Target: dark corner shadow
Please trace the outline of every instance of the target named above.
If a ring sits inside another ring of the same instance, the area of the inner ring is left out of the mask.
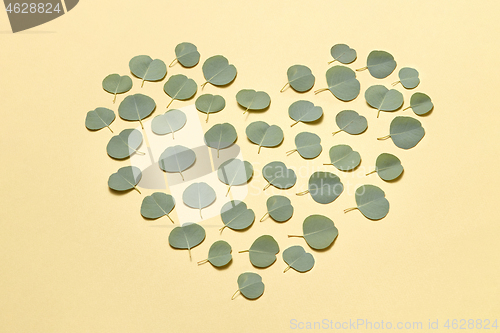
[[[384,180],[385,182],[390,183],[398,183],[402,178],[405,171],[404,168],[403,170],[399,176],[392,180]]]
[[[327,251],[333,247],[338,238],[338,235],[331,244],[327,247],[323,249],[313,249],[314,251],[322,253],[322,252],[326,252]]]

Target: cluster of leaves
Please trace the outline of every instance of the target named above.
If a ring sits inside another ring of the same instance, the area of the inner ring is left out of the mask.
[[[367,57],[367,66],[355,71],[346,66],[357,59],[357,52],[344,43],[331,47],[332,62],[340,62],[326,71],[327,88],[316,90],[315,94],[328,90],[340,101],[347,102],[356,99],[362,88],[355,72],[366,70],[376,79],[386,78],[398,67],[392,55],[384,51],[372,51]],[[338,235],[338,229],[329,217],[314,214],[303,220],[302,235],[289,235],[289,237],[302,237],[312,250],[323,250],[331,247]],[[339,176],[328,171],[316,171],[309,178],[307,190],[296,195],[310,194],[312,199],[319,204],[330,204],[344,192],[344,186]],[[373,185],[362,185],[355,192],[356,206],[344,211],[359,210],[367,219],[376,220],[384,218],[389,213],[389,203],[383,190]],[[390,134],[378,140],[391,138],[396,146],[403,149],[414,148],[426,133],[419,120],[404,115],[393,118],[390,127]],[[159,158],[158,165],[165,172],[178,173],[184,181],[183,172],[196,163],[196,153],[191,149],[178,144],[166,148]],[[139,150],[144,140],[140,130],[126,129],[109,140],[106,150],[111,158],[121,160],[128,158],[133,154],[145,154]],[[224,86],[233,83],[238,71],[224,56],[216,55],[203,62],[202,71],[206,81],[202,85]],[[143,129],[142,120],[150,116],[158,106],[151,97],[139,93],[125,97],[118,107],[119,117],[127,121],[138,121]],[[220,214],[223,225],[220,229],[243,230],[250,228],[255,220],[255,213],[243,201],[233,200],[223,206]],[[389,89],[382,85],[374,85],[366,89],[364,96],[368,105],[377,110],[377,118],[381,111],[392,112],[399,110],[404,103],[403,94],[395,89]],[[167,75],[167,67],[162,60],[140,55],[130,59],[129,68],[132,75],[141,80],[141,87],[147,82],[162,81]],[[247,184],[253,178],[254,170],[251,162],[231,159],[222,163],[217,171],[218,179],[228,186],[228,194],[232,187]],[[254,267],[265,268],[273,264],[281,248],[272,235],[262,235],[255,240],[248,249],[239,252],[248,252],[250,262]],[[246,135],[250,142],[258,145],[258,154],[262,147],[271,148],[278,147],[284,140],[283,130],[277,125],[270,125],[263,121],[254,121],[247,126]],[[205,240],[206,232],[200,224],[186,223],[174,228],[169,235],[169,243],[173,248],[187,249],[191,259],[191,250]],[[156,219],[166,216],[175,223],[169,215],[176,205],[175,200],[170,194],[157,192],[143,198],[140,212],[145,219]],[[268,182],[264,190],[271,186],[283,190],[293,187],[297,181],[296,173],[279,160],[265,165],[262,171],[263,178]],[[175,100],[184,101],[193,98],[199,89],[197,83],[183,74],[169,76],[162,89],[171,99],[166,108]],[[190,184],[183,192],[183,204],[200,212],[217,200],[215,190],[204,182]],[[212,126],[204,135],[206,145],[218,152],[234,144],[237,139],[237,130],[230,123],[220,123]],[[157,135],[173,134],[185,126],[188,117],[180,110],[174,109],[156,116],[151,123],[151,130]],[[352,171],[360,165],[362,156],[348,145],[338,144],[329,149],[330,164],[342,172]],[[294,126],[299,123],[312,124],[321,120],[324,109],[306,100],[298,100],[290,105],[288,112]],[[284,250],[282,256],[286,266],[284,273],[291,268],[299,272],[308,272],[315,264],[314,256],[298,244]],[[124,166],[109,177],[108,186],[116,191],[140,190],[136,187],[142,176],[141,170],[133,166]],[[316,78],[306,65],[293,65],[287,71],[288,80],[281,93],[289,86],[299,94],[313,89]],[[353,110],[343,110],[336,115],[337,133],[344,132],[354,136],[364,133],[368,126],[367,118]],[[314,159],[322,153],[321,138],[313,132],[299,132],[295,138],[295,147],[286,154],[297,152],[303,159]],[[271,105],[271,97],[266,92],[243,88],[235,96],[237,102],[245,111],[266,111]],[[292,219],[294,209],[288,197],[275,194],[266,201],[267,211],[260,221],[269,217],[280,224]],[[403,174],[403,167],[398,157],[383,152],[377,157],[375,171],[383,181],[393,181]],[[238,292],[249,299],[256,299],[264,293],[264,284],[259,274],[246,271],[237,278]],[[232,261],[232,248],[225,240],[218,240],[211,245],[206,259],[197,263],[202,264],[208,262],[215,267],[224,267]],[[85,124],[89,130],[95,131],[106,127],[112,132],[110,126],[116,118],[114,111],[100,107],[87,113]],[[170,63],[169,68],[177,62],[185,68],[195,67],[199,62],[201,56],[194,44],[181,42],[175,49],[175,59]],[[109,74],[102,82],[103,89],[116,97],[131,90],[133,81],[129,75]],[[222,111],[226,105],[224,97],[219,95],[203,94],[195,100],[196,110],[206,114],[208,123],[210,114]],[[425,115],[433,109],[433,103],[427,94],[417,92],[412,95],[409,106],[417,116]],[[400,84],[407,89],[414,89],[420,82],[418,70],[406,67],[399,70],[399,79],[392,86]]]

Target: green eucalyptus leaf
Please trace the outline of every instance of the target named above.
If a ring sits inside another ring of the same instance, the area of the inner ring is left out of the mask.
[[[352,135],[356,135],[364,132],[368,128],[366,117],[359,115],[356,111],[352,110],[343,110],[337,114],[336,119],[336,123],[339,128],[339,130],[333,133],[334,135],[342,131],[344,131]]]
[[[375,171],[367,174],[368,175],[375,172],[385,181],[389,181],[393,180],[397,178],[401,175],[403,171],[403,167],[400,160],[395,156],[391,154],[387,153],[381,153],[377,158],[376,163],[376,167]]]
[[[183,195],[183,200],[186,205],[190,207],[195,209],[199,209],[200,213],[200,217],[202,218],[201,211],[202,209],[207,207],[213,203],[216,199],[216,194],[213,188],[208,185],[209,184],[202,182],[194,183],[190,185],[184,190]]]
[[[227,148],[234,144],[237,138],[237,134],[234,126],[228,123],[224,123],[222,124],[217,124],[213,126],[206,132],[204,136],[206,145],[212,148],[217,150],[217,157],[219,157],[219,150]]]
[[[207,94],[203,94],[196,99],[195,106],[199,111],[207,114],[206,122],[208,122],[209,116],[211,113],[215,113],[220,111],[224,109],[225,105],[226,105],[225,100],[222,96],[218,95]]]
[[[170,233],[169,238],[169,243],[173,248],[182,249],[188,249],[189,254],[191,260],[191,249],[195,247],[201,243],[205,239],[206,233],[204,229],[201,225],[194,223],[186,223],[179,227],[175,227]]]
[[[96,131],[106,127],[113,133],[113,132],[109,126],[115,119],[115,114],[111,109],[100,107],[88,112],[86,116],[85,125],[89,130]]]
[[[142,202],[141,209],[141,214],[144,218],[151,219],[157,219],[161,217],[166,216],[174,223],[174,221],[170,218],[169,214],[175,206],[175,201],[174,197],[168,194],[161,192],[156,192],[151,195],[144,198]]]
[[[182,172],[190,167],[194,164],[196,159],[196,155],[194,151],[186,147],[179,145],[174,146],[166,148],[164,152],[161,154],[158,162],[161,169],[166,172],[175,173],[179,173],[184,181],[184,178]]]
[[[307,243],[310,247],[317,250],[321,250],[329,247],[338,236],[338,230],[335,226],[333,221],[327,217],[322,215],[310,215],[304,220],[303,225],[303,236],[288,235],[291,237],[303,237]]]
[[[129,63],[129,68],[133,75],[141,79],[142,79],[142,86],[144,85],[144,81],[160,81],[165,77],[167,72],[167,68],[165,64],[162,60],[158,59],[153,60],[152,58],[146,55],[140,55],[131,59]]]
[[[285,272],[291,268],[299,272],[306,272],[312,269],[315,262],[314,258],[311,253],[306,253],[302,246],[296,245],[297,246],[292,246],[283,251],[283,259],[288,266],[284,271]]]
[[[307,66],[301,65],[294,65],[289,67],[287,71],[288,83],[295,91],[300,92],[305,92],[309,90],[313,87],[315,82],[315,78],[311,71]],[[281,91],[281,92],[286,88],[286,84],[285,86]]]
[[[380,140],[390,137],[396,146],[403,149],[408,149],[412,148],[417,145],[424,136],[425,135],[425,131],[420,122],[416,119],[410,117],[398,116],[393,119],[390,125],[390,135],[379,139]]]
[[[128,75],[121,76],[118,74],[110,74],[103,80],[102,85],[103,89],[109,93],[114,94],[113,104],[116,100],[116,95],[119,94],[124,93],[128,91],[132,88],[133,84],[131,79]]]
[[[326,77],[328,88],[322,89],[315,91],[315,95],[316,94],[323,91],[328,90],[336,97],[340,100],[345,101],[350,101],[354,99],[359,95],[360,89],[360,84],[356,77],[355,72],[351,69],[344,66],[338,65],[328,69],[326,73]]]
[[[208,83],[217,86],[222,86],[226,85],[230,83],[235,79],[237,72],[236,67],[228,62],[228,61],[224,56],[220,55],[216,55],[209,58],[205,61],[202,67],[203,74],[206,81],[202,86],[202,87]]]
[[[354,169],[361,163],[361,158],[359,152],[355,151],[348,145],[341,145],[332,146],[329,153],[331,164],[335,166],[338,169],[342,171],[349,171]]]
[[[313,133],[307,132],[302,132],[296,135],[295,140],[296,149],[289,152],[290,154],[296,150],[303,158],[308,159],[312,159],[318,157],[322,150],[321,142],[321,138],[317,135]]]
[[[151,123],[151,128],[154,133],[158,135],[163,135],[167,134],[172,133],[172,138],[174,138],[174,133],[182,128],[187,123],[187,118],[184,112],[180,110],[174,109],[166,112],[162,115],[159,115],[154,118]]]
[[[296,121],[296,122],[290,126],[295,126],[298,122],[313,122],[321,118],[323,114],[323,110],[320,106],[316,106],[311,102],[304,100],[300,100],[293,103],[289,106],[288,113],[291,118]]]
[[[264,284],[262,283],[262,279],[260,275],[252,272],[247,272],[239,275],[237,281],[239,290],[233,295],[232,300],[239,291],[245,298],[250,299],[257,299],[263,294],[264,290]]]
[[[389,90],[385,86],[379,85],[375,85],[368,88],[365,93],[365,98],[367,103],[372,107],[378,110],[377,117],[378,117],[381,111],[385,111],[390,112],[394,111],[398,109],[403,105],[404,99],[402,93],[394,89]]]
[[[243,201],[233,200],[223,205],[221,209],[221,218],[225,226],[220,229],[222,233],[222,230],[227,227],[234,230],[243,230],[251,226],[255,219],[255,215],[253,209],[248,209],[246,204]]]
[[[283,132],[279,126],[275,125],[269,125],[265,122],[261,121],[257,121],[248,125],[246,129],[246,134],[249,140],[253,143],[259,146],[258,154],[260,151],[261,147],[276,147],[283,141],[284,137]]]
[[[275,195],[268,198],[266,203],[267,209],[267,213],[261,220],[262,222],[267,215],[268,215],[274,220],[278,222],[284,222],[288,220],[292,217],[294,209],[289,198],[279,195]]]
[[[382,79],[388,76],[393,72],[397,65],[395,60],[393,56],[387,52],[383,51],[375,50],[368,55],[367,62],[367,67],[360,69],[361,70],[368,69],[372,76],[378,79]]]
[[[336,44],[331,48],[330,52],[334,60],[328,63],[331,63],[335,61],[338,61],[344,64],[348,64],[351,63],[356,60],[357,56],[357,55],[356,51],[345,44]]]
[[[183,66],[188,68],[193,67],[198,63],[200,58],[200,54],[197,50],[197,48],[193,43],[184,42],[177,45],[175,49],[176,59],[170,64],[170,68],[176,60]]]
[[[378,187],[373,185],[362,185],[356,190],[355,194],[355,198],[357,207],[348,209],[343,212],[347,212],[352,210],[357,209],[366,217],[373,220],[378,220],[384,218],[388,214],[389,210],[389,203],[385,196],[385,192]]]
[[[412,108],[413,112],[418,115],[422,115],[426,114],[432,110],[433,108],[433,104],[430,97],[426,94],[417,92],[412,95],[410,99],[410,106],[404,109],[405,110],[409,108]]]
[[[137,151],[137,149],[141,146],[143,139],[142,135],[140,131],[135,129],[125,129],[118,135],[112,137],[108,143],[106,150],[109,156],[115,159],[124,159],[130,156],[134,153],[144,154]]]
[[[293,169],[288,169],[284,163],[279,161],[275,161],[267,164],[263,167],[262,173],[263,177],[267,180],[269,184],[264,188],[265,191],[270,185],[274,186],[279,189],[287,189],[292,187],[295,185],[297,178],[295,173]]]
[[[327,204],[332,202],[342,193],[344,188],[342,183],[339,177],[333,173],[321,171],[317,171],[312,174],[309,179],[308,186],[308,191],[314,201],[323,204]]]
[[[167,106],[168,109],[173,100],[186,100],[192,98],[196,93],[197,89],[197,85],[194,80],[189,78],[182,74],[178,74],[170,77],[164,85],[164,92],[173,99],[171,101]]]
[[[225,184],[229,186],[228,191],[226,195],[229,194],[230,188],[234,186],[242,185],[247,183],[253,175],[253,167],[251,163],[247,161],[243,161],[239,159],[234,158],[226,161],[220,165],[217,172],[219,180]]]
[[[262,91],[256,91],[252,89],[244,89],[239,91],[236,95],[236,99],[239,105],[247,109],[243,112],[246,113],[248,110],[257,111],[263,110],[269,106],[271,101],[269,96],[266,92]]]
[[[272,236],[268,235],[264,235],[257,238],[253,243],[249,250],[244,251],[240,251],[240,253],[245,252],[249,252],[250,261],[255,267],[264,268],[269,266],[273,264],[276,260],[276,254],[279,253],[279,247],[277,242]]]
[[[230,245],[226,242],[222,240],[220,240],[213,243],[210,248],[208,254],[208,259],[204,260],[197,263],[200,264],[206,262],[210,262],[213,266],[218,267],[222,267],[228,264],[232,259],[232,254],[231,256],[232,249]]]
[[[134,94],[126,97],[120,104],[118,110],[119,116],[123,119],[129,121],[139,121],[142,128],[144,128],[141,120],[147,117],[154,111],[156,107],[156,103],[151,97],[141,94]]]
[[[112,189],[116,191],[125,191],[135,189],[140,193],[136,186],[139,182],[142,176],[142,173],[140,169],[134,166],[126,166],[121,168],[115,173],[110,176],[108,180],[108,186]]]
[[[418,86],[419,82],[420,84],[419,74],[417,70],[412,68],[406,67],[405,67],[400,70],[398,74],[400,80],[396,82],[392,85],[397,85],[395,84],[400,83],[407,89],[412,89]]]

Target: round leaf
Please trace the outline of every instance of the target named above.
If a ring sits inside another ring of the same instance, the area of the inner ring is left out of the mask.
[[[275,161],[267,164],[263,167],[262,174],[265,179],[269,182],[268,186],[272,185],[279,189],[287,189],[293,187],[295,184],[297,179],[294,170],[288,169],[284,163],[279,161]]]
[[[367,67],[371,75],[376,78],[381,79],[385,78],[393,72],[397,65],[395,60],[393,56],[387,52],[375,50],[369,53],[367,60]]]
[[[222,267],[228,264],[232,260],[232,256],[231,254],[232,250],[230,245],[226,241],[221,240],[214,242],[211,246],[208,255],[208,260],[213,266],[218,267]]]
[[[230,187],[232,186],[236,186],[245,184],[249,181],[253,174],[253,167],[251,163],[247,161],[243,161],[239,159],[229,159],[220,165],[217,172],[219,180]]]
[[[392,120],[390,127],[390,136],[396,146],[403,149],[408,149],[412,148],[418,144],[425,134],[425,131],[420,122],[416,119],[410,117],[398,116]]]
[[[171,195],[160,192],[156,192],[151,195],[144,198],[142,202],[141,209],[141,214],[144,218],[151,219],[156,219],[161,217],[166,216],[170,218],[168,215],[173,209],[175,205],[175,199]]]
[[[247,228],[251,226],[255,219],[255,215],[252,209],[248,209],[246,204],[241,201],[235,200],[227,203],[222,207],[221,212],[221,218],[225,226],[231,229],[236,230],[242,230]]]
[[[229,63],[225,57],[221,55],[217,55],[209,58],[205,61],[202,67],[203,74],[206,81],[206,83],[210,83],[216,86],[221,86],[226,85],[232,82],[235,78],[237,72],[235,66]]]
[[[174,137],[174,132],[179,130],[186,124],[187,120],[185,113],[180,110],[174,109],[175,110],[170,110],[163,114],[164,115],[159,115],[154,118],[151,123],[151,128],[154,133],[159,135],[163,135],[171,133]]]
[[[205,142],[207,146],[217,150],[217,156],[219,156],[219,150],[226,148],[230,146],[235,142],[237,138],[237,134],[234,126],[228,123],[224,123],[222,124],[217,124],[211,127],[205,134],[204,139],[205,137]]]
[[[338,235],[338,230],[335,226],[333,221],[327,217],[322,215],[311,215],[304,220],[303,225],[303,235],[308,245],[312,248],[318,250],[325,249],[331,245]]]
[[[371,185],[362,185],[356,190],[355,194],[355,198],[357,207],[365,217],[374,220],[378,220],[384,218],[388,214],[389,208],[389,203],[385,196],[385,192],[378,187]]]
[[[153,60],[152,58],[146,55],[140,55],[130,59],[129,66],[131,73],[142,80],[142,84],[144,84],[144,81],[159,81],[163,79],[167,73],[167,69],[165,64],[162,60],[158,59]]]
[[[354,99],[359,95],[360,89],[360,84],[356,77],[355,72],[351,69],[344,66],[338,65],[329,69],[326,73],[326,77],[328,88],[334,96],[343,101],[350,101]]]
[[[377,118],[381,111],[391,112],[396,110],[402,106],[404,99],[402,93],[394,89],[389,90],[385,87],[381,85],[375,85],[368,88],[365,93],[365,98],[367,103],[372,107],[378,110]]]
[[[323,110],[320,106],[316,106],[311,102],[303,100],[300,100],[293,103],[289,106],[288,113],[291,118],[296,121],[292,126],[299,122],[312,122],[317,120],[323,116]]]
[[[246,108],[245,112],[249,110],[257,111],[262,110],[266,108],[270,105],[270,96],[265,92],[261,91],[257,91],[250,89],[244,89],[239,91],[236,95],[236,100],[242,107]]]
[[[176,59],[182,66],[187,67],[193,67],[198,63],[200,58],[200,54],[197,50],[197,47],[191,43],[185,42],[177,45],[175,49]]]
[[[307,66],[301,65],[293,65],[287,69],[288,84],[295,90],[299,92],[304,92],[309,90],[313,87],[315,82],[315,78],[311,71]]]
[[[417,92],[412,95],[410,99],[410,108],[412,108],[413,112],[418,115],[423,115],[429,112],[433,109],[433,104],[430,97],[426,94]]]
[[[237,280],[239,291],[245,298],[250,299],[257,299],[263,294],[264,290],[264,286],[261,276],[255,273],[251,272],[247,272],[239,275]]]
[[[419,82],[420,84],[419,74],[417,70],[412,68],[405,67],[400,70],[398,74],[401,84],[407,89],[412,89],[418,86]]]
[[[335,60],[340,62],[344,64],[348,64],[353,62],[357,58],[357,54],[356,51],[345,44],[336,44],[331,48],[330,52],[332,56]]]
[[[86,116],[85,125],[89,130],[96,131],[109,126],[115,119],[115,114],[112,110],[105,108],[99,107],[92,111],[89,111]]]
[[[337,145],[330,148],[329,154],[331,162],[336,168],[342,171],[349,171],[354,169],[360,164],[361,160],[360,154],[356,151],[353,151],[351,147],[347,145]]]
[[[260,152],[261,147],[274,147],[279,145],[283,141],[284,137],[283,132],[279,126],[275,125],[270,126],[265,122],[261,121],[257,121],[248,125],[246,129],[246,134],[249,140],[253,143],[259,145],[259,152]]]
[[[108,180],[108,186],[112,189],[118,191],[126,191],[135,188],[139,182],[142,176],[142,172],[139,168],[132,166],[127,166],[121,168],[115,173],[110,176]]]
[[[355,135],[359,134],[363,132],[367,129],[367,121],[365,117],[360,115],[355,111],[351,110],[343,110],[337,114],[336,119],[336,123],[340,130],[333,133],[335,134],[341,131],[344,131],[350,134]]]
[[[279,248],[278,244],[274,238],[269,235],[263,235],[256,239],[248,251],[250,260],[252,264],[256,267],[263,268],[267,267],[273,264],[276,260],[276,254],[279,253]]]
[[[170,77],[164,85],[164,92],[172,98],[172,100],[185,100],[189,99],[195,95],[197,90],[197,85],[195,81],[181,74],[177,74]]]
[[[288,220],[292,217],[293,213],[293,207],[289,198],[279,195],[275,195],[267,199],[266,203],[268,215],[274,220],[278,222],[283,222]]]
[[[176,173],[179,172],[183,180],[185,179],[181,173],[193,165],[196,159],[196,155],[194,151],[184,146],[177,145],[175,146],[166,148],[164,152],[161,154],[158,162],[161,169],[166,172]]]
[[[305,132],[300,132],[295,138],[295,142],[297,151],[303,158],[310,159],[316,158],[322,151],[321,140],[319,136],[313,133]]]
[[[207,117],[206,121],[208,122],[209,117],[210,113],[215,113],[223,110],[226,104],[224,99],[222,96],[218,95],[205,94],[198,97],[195,103],[196,108],[201,112],[206,113]]]
[[[140,131],[135,129],[125,129],[118,135],[112,137],[108,143],[106,150],[109,156],[116,159],[124,159],[132,155],[141,146],[143,139],[142,135]]]
[[[198,183],[194,183],[190,185],[184,190],[183,195],[183,200],[186,205],[192,208],[199,209],[200,211],[200,218],[201,216],[201,210],[207,207],[213,203],[216,199],[216,194],[213,188],[203,182]]]
[[[401,175],[403,171],[403,167],[400,160],[395,156],[391,154],[386,153],[382,153],[377,157],[376,164],[376,171],[381,178],[386,181],[390,181],[395,179]]]
[[[308,190],[313,200],[319,203],[323,204],[327,204],[332,202],[342,193],[344,188],[342,183],[339,177],[332,173],[328,172],[321,171],[317,171],[310,176],[308,186]]]
[[[120,103],[119,107],[118,112],[121,118],[128,121],[141,121],[141,127],[143,127],[141,120],[149,116],[153,112],[156,107],[156,104],[154,100],[148,96],[141,94],[137,94],[133,95],[129,95]]]
[[[205,238],[206,234],[204,228],[198,224],[194,223],[186,223],[181,226],[175,228],[170,232],[169,239],[169,243],[173,248],[182,249],[188,249],[190,257],[191,258],[190,250],[200,244]]]
[[[102,85],[103,89],[108,92],[115,95],[115,100],[117,94],[125,93],[131,89],[133,85],[131,78],[127,75],[121,76],[118,74],[110,74],[103,80]]]
[[[283,251],[283,260],[287,263],[288,267],[285,272],[288,268],[292,268],[299,272],[305,272],[311,270],[313,267],[315,262],[314,258],[311,253],[306,253],[303,247],[298,245],[296,246],[292,246]]]

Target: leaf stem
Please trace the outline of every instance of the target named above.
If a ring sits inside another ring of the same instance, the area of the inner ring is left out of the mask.
[[[288,235],[288,238],[294,237],[298,237],[303,238],[305,237],[302,235]]]
[[[202,209],[200,208],[199,210],[201,220],[202,218],[203,220],[202,213]]]
[[[204,264],[204,263],[208,262],[208,259],[203,259],[205,260],[198,261],[197,264],[200,265]]]
[[[266,213],[260,220],[260,222],[263,222],[269,214],[270,213]]]
[[[258,154],[260,154],[260,153],[262,146],[259,145]]]
[[[142,129],[144,129],[143,123],[142,122],[140,118],[139,121]]]
[[[409,106],[405,108],[401,111],[404,111],[412,107],[410,106]]]
[[[115,103],[117,94],[116,93],[114,94],[113,105]]]
[[[376,139],[379,140],[385,140],[391,137],[391,135],[389,135],[382,137]]]
[[[203,89],[205,85],[209,83],[207,80],[206,82],[201,85],[202,90]]]
[[[351,211],[359,209],[356,207],[352,207],[354,208],[349,208],[344,210],[344,213],[350,212]]]
[[[380,109],[379,109],[377,113],[377,117],[378,119],[381,111]]]
[[[225,225],[219,229],[220,233],[222,233],[222,231],[228,226]]]
[[[136,150],[134,150],[135,153],[139,155],[143,155],[142,156],[146,155],[146,153]]]
[[[237,290],[233,295],[231,298],[231,300],[235,300],[234,299],[236,296],[239,291],[240,293],[240,290]]]
[[[330,64],[338,60],[335,59],[328,62],[328,64]]]
[[[285,270],[282,272],[285,273],[292,267],[290,266],[289,265],[286,269],[285,267]]]
[[[241,251],[237,252],[239,253],[250,252],[248,251],[250,250],[243,250]]]
[[[183,181],[184,181],[184,177],[182,173],[183,172],[179,172]]]
[[[207,112],[206,124],[207,122],[208,124],[209,116],[210,112]]]
[[[174,100],[174,99],[173,97],[167,106],[167,109],[169,107]]]
[[[367,176],[376,172],[378,170],[374,170],[370,172],[365,175]]]
[[[112,132],[110,133],[114,133],[112,129],[108,126],[105,126]]]
[[[263,191],[264,191],[271,186],[271,183],[269,183],[264,187]]]
[[[291,127],[292,127],[299,123],[301,121],[297,121],[290,126]]]
[[[226,195],[226,197],[229,193],[231,188],[231,185],[229,185],[228,188]]]
[[[169,65],[169,67],[172,67],[177,60],[177,58],[175,58]]]
[[[323,89],[319,89],[315,91],[314,92],[315,95],[321,93],[321,92],[329,90],[328,88],[321,88]]]
[[[390,85],[394,86],[401,82],[402,81],[397,81],[393,83]]]
[[[280,91],[281,92],[283,92],[285,89],[289,84],[289,83],[288,81]]]
[[[367,69],[369,67],[366,66],[358,69],[355,70],[358,71],[363,71]]]
[[[310,190],[308,190],[301,192],[295,194],[298,196],[302,196],[310,192],[308,191]]]
[[[329,163],[327,163],[322,164],[325,165],[334,165],[331,163],[327,164]]]
[[[138,191],[140,195],[141,194],[142,194],[140,190],[135,186],[134,185],[134,189]]]
[[[171,222],[175,224],[175,223],[169,215],[170,214],[166,214],[166,215],[170,220]]]
[[[339,130],[332,133],[332,135],[334,135],[338,133],[342,132],[342,130]]]
[[[297,151],[297,149],[292,149],[294,150],[287,151],[286,154],[287,156],[292,154],[293,153]]]
[[[192,260],[191,251],[191,250],[189,247],[188,250],[190,261]]]

